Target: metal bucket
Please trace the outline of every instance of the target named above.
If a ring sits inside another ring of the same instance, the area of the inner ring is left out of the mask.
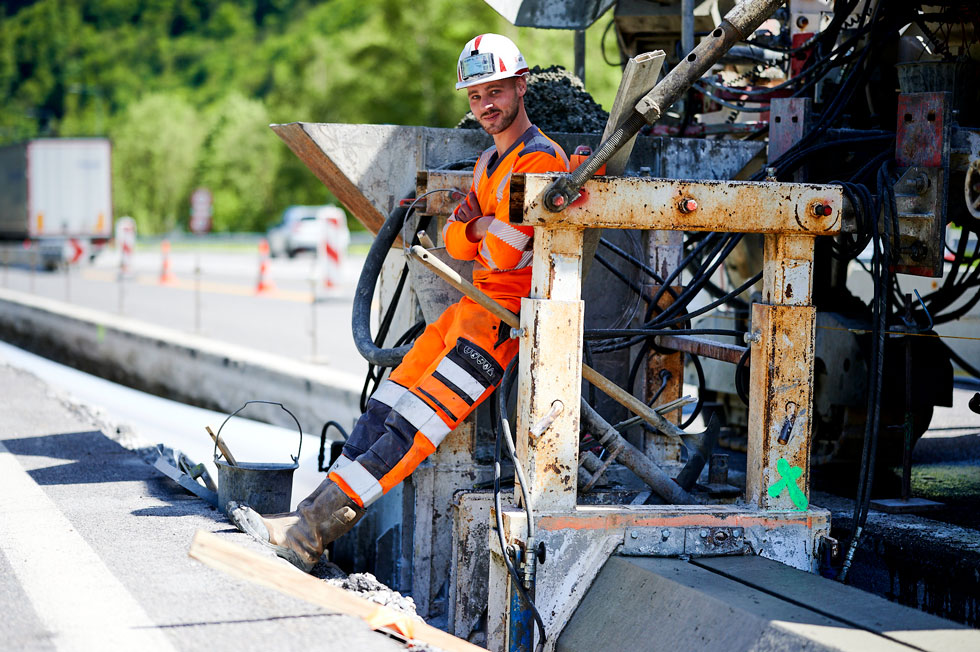
[[[268,401],[255,400],[246,402],[243,406],[228,416],[218,429],[214,450],[214,459],[218,472],[218,503],[225,512],[227,504],[232,501],[245,504],[261,514],[271,514],[290,512],[293,473],[297,467],[302,445],[302,429],[296,417],[280,403]],[[252,403],[260,403],[277,405],[293,418],[296,423],[300,437],[297,455],[291,456],[293,463],[245,463],[238,461],[233,465],[222,459],[217,444],[223,428],[228,421]]]
[[[418,299],[421,310],[426,323],[431,324],[451,305],[457,302],[462,298],[463,294],[434,273],[423,263],[419,261],[411,254],[406,254],[409,270],[409,279]],[[462,261],[451,257],[443,246],[426,250],[433,256],[450,267],[468,281],[472,281],[472,261]]]

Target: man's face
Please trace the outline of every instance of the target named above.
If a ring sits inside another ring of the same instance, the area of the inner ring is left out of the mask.
[[[513,77],[471,86],[467,88],[470,109],[480,124],[488,134],[495,135],[507,129],[514,121],[518,113],[521,100],[526,90],[526,82],[523,77]]]

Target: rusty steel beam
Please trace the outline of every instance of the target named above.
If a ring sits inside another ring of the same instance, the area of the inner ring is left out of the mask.
[[[543,193],[558,174],[514,174],[511,179],[510,220],[534,226],[546,226],[557,229],[620,228],[784,234],[833,235],[841,231],[843,196],[840,186],[794,183],[726,181],[700,181],[626,177],[602,177],[593,179],[582,187],[579,200],[560,214],[548,211],[543,204]]]
[[[654,337],[656,345],[662,347],[695,355],[714,359],[735,364],[739,362],[747,347],[723,343],[695,336],[683,335],[662,335]]]
[[[417,212],[421,215],[431,216],[440,215],[449,215],[461,201],[460,195],[465,196],[468,192],[473,181],[472,170],[424,170],[418,172],[416,185],[417,189],[417,197],[421,197],[424,193],[433,192],[418,203]],[[449,190],[459,194],[451,192],[437,192],[441,190]]]

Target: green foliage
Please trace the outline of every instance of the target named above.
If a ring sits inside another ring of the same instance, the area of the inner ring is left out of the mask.
[[[267,127],[269,123],[267,110],[260,101],[248,99],[234,91],[215,106],[207,122],[208,136],[200,150],[197,172],[193,182],[212,189],[214,200],[213,228],[218,231],[263,229],[271,216],[279,214],[273,203],[273,190],[282,149],[275,134]]]
[[[114,148],[114,188],[117,213],[136,216],[144,233],[186,226],[190,192],[197,186],[208,186],[215,196],[215,227],[224,230],[262,230],[289,204],[317,204],[332,201],[327,190],[267,128],[268,123],[292,121],[415,124],[450,128],[467,112],[465,97],[454,90],[455,66],[460,47],[475,34],[490,31],[506,34],[518,43],[531,65],[559,64],[573,69],[573,33],[512,27],[481,0],[328,0],[243,0],[235,3],[216,0],[41,0],[8,4],[0,14],[0,145],[37,136],[111,136]],[[601,62],[599,38],[612,16],[608,14],[587,31],[587,87],[600,104],[610,105],[620,78],[620,71]]]
[[[113,163],[114,197],[117,215],[129,214],[136,219],[140,233],[160,233],[174,228],[180,216],[187,212],[184,208],[189,193],[195,165],[207,131],[193,106],[174,93],[154,93],[129,106],[116,121],[110,133],[113,143]]]

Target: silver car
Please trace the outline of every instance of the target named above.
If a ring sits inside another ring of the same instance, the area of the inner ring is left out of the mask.
[[[281,221],[266,231],[271,257],[285,255],[291,258],[301,251],[315,252],[321,241],[325,220],[333,218],[341,224],[346,233],[346,220],[342,209],[332,205],[320,206],[309,206],[293,205],[284,210]]]

